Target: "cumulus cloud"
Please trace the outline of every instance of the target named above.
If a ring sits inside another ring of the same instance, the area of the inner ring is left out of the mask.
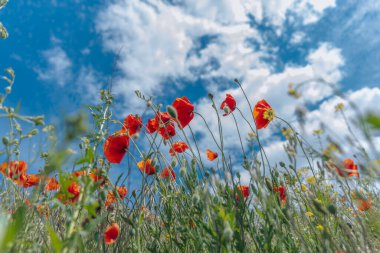
[[[175,1],[169,4],[165,1],[153,0],[148,1],[126,0],[120,0],[109,4],[107,8],[100,12],[96,24],[97,30],[102,35],[104,48],[118,55],[118,66],[121,71],[121,75],[115,83],[114,88],[115,95],[120,93],[129,108],[136,109],[143,106],[134,95],[134,90],[140,89],[144,94],[159,96],[167,93],[173,89],[182,88],[182,83],[177,79],[192,81],[199,79],[207,82],[221,78],[230,79],[234,77],[244,78],[247,72],[251,72],[257,70],[266,71],[272,67],[262,59],[270,55],[259,31],[251,25],[249,16],[254,16],[257,21],[262,22],[269,20],[274,26],[280,26],[288,17],[288,13],[297,13],[302,16],[296,16],[301,24],[307,24],[318,19],[326,8],[335,6],[335,1],[327,0],[317,3],[308,0],[298,1],[256,1],[252,4],[245,1],[201,1]],[[221,86],[217,84],[211,87],[214,92]],[[260,46],[260,50],[252,46],[252,42]]]
[[[99,93],[101,87],[100,83],[105,79],[90,65],[81,65],[77,68],[75,63],[68,55],[62,47],[63,41],[59,38],[53,35],[50,39],[54,46],[41,52],[43,60],[42,64],[34,69],[38,76],[38,79],[43,81],[50,85],[56,85],[61,89],[65,89],[66,94],[70,94],[71,99],[79,101],[82,103],[96,103],[100,102]],[[81,54],[85,55],[88,54],[87,50],[82,50]]]
[[[46,62],[46,68],[36,68],[35,70],[37,74],[39,79],[51,83],[55,84],[62,87],[66,85],[70,81],[72,77],[72,62],[65,51],[59,46],[54,46],[54,47],[46,50],[42,52],[42,56]]]
[[[260,1],[247,1],[246,7],[259,23],[266,21],[279,28],[282,28],[284,21],[291,16],[293,21],[295,19],[299,22],[304,25],[314,23],[322,16],[325,9],[335,7],[335,0],[322,0],[318,1],[306,0],[289,0],[285,1],[279,0],[264,0]]]
[[[344,97],[334,96],[320,104],[319,108],[308,113],[306,119],[307,119],[306,132],[310,135],[313,130],[323,127],[328,134],[336,141],[342,143],[342,148],[346,154],[353,155],[357,152],[354,147],[364,146],[369,154],[374,154],[369,148],[369,147],[358,120],[367,113],[374,112],[379,110],[378,102],[380,98],[380,89],[377,87],[372,88],[365,87],[354,91],[347,91],[344,95]],[[344,114],[350,124],[352,132],[351,132],[342,115],[335,111],[335,107],[338,103],[342,103],[345,107]],[[356,109],[352,107],[352,104],[356,105]],[[351,140],[354,143],[350,143]]]
[[[91,66],[82,66],[80,69],[78,75],[77,73],[76,81],[74,89],[77,94],[81,94],[81,99],[87,101],[91,101],[91,103],[99,103],[100,101],[100,97],[99,93],[101,86],[100,84],[103,79]]]
[[[202,11],[207,5],[196,5],[186,1],[186,8],[182,8],[165,4],[159,1],[144,2],[140,1],[119,1],[108,7],[105,11],[100,13],[96,28],[102,34],[105,48],[119,55],[118,67],[122,70],[123,77],[115,83],[115,93],[124,95],[128,100],[128,106],[138,106],[138,102],[134,100],[133,92],[137,89],[148,95],[160,96],[164,89],[166,94],[170,84],[165,83],[166,80],[180,78],[191,80],[204,77],[217,76],[222,72],[227,76],[235,73],[237,68],[253,66],[258,62],[259,53],[252,50],[245,41],[247,37],[259,39],[258,33],[246,23],[240,23],[225,25],[220,23],[219,12],[215,11],[215,18],[211,14],[211,19],[203,17]],[[229,14],[231,19],[236,16],[241,16],[240,10],[239,15]],[[227,7],[223,11],[231,11]]]

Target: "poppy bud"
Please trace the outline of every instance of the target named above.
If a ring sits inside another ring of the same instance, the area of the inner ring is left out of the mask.
[[[169,105],[168,107],[167,105],[167,111],[170,116],[175,119],[177,119],[178,115],[177,116],[177,112],[176,110],[173,106]]]
[[[196,162],[196,158],[194,155],[191,161],[192,166],[195,166],[197,161]]]
[[[231,111],[229,107],[228,106],[224,106],[223,110],[225,113],[226,114],[230,114]]]
[[[37,134],[38,134],[38,129],[34,129],[32,130],[27,134],[33,136]]]
[[[181,177],[184,177],[185,176],[187,171],[186,169],[187,168],[183,166],[183,167],[180,168],[180,173]]]
[[[3,143],[6,147],[9,143],[9,139],[7,137],[3,137],[2,140]]]
[[[265,183],[269,191],[272,191],[273,187],[269,179],[269,178],[266,177],[265,179]]]
[[[31,119],[37,127],[39,125],[43,125],[45,124],[44,121],[44,116],[38,116],[34,117]]]
[[[175,167],[177,164],[177,160],[175,159],[173,159],[171,163],[171,167]]]

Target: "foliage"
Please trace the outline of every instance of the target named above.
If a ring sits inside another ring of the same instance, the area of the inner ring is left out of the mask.
[[[9,126],[8,132],[2,134],[0,201],[0,252],[380,252],[379,194],[378,185],[380,165],[373,137],[379,127],[379,115],[357,116],[361,123],[349,139],[355,159],[345,159],[340,143],[324,129],[314,130],[314,136],[322,145],[318,148],[309,144],[306,140],[311,136],[302,136],[297,129],[286,121],[264,100],[258,101],[254,107],[242,88],[252,114],[244,115],[234,98],[228,94],[220,106],[216,105],[213,95],[209,94],[211,107],[218,119],[218,131],[211,131],[207,123],[204,127],[215,143],[217,150],[202,150],[191,128],[194,118],[207,122],[186,97],[177,98],[163,113],[163,106],[136,90],[136,94],[147,107],[141,115],[129,114],[122,123],[112,114],[113,96],[110,89],[100,91],[101,104],[88,107],[92,123],[82,111],[67,118],[64,123],[64,133],[57,135],[54,126],[45,124],[43,116],[27,116],[20,114],[20,109],[6,105],[7,98],[11,93],[16,76],[12,68],[7,68],[0,84],[5,84],[4,94],[0,94],[0,120],[4,120]],[[289,160],[275,164],[268,159],[262,144],[267,125],[276,126],[286,144],[283,148]],[[235,123],[241,148],[237,162],[231,160],[231,152],[224,146],[222,116]],[[28,174],[23,145],[27,141],[35,142],[42,139],[40,147],[28,164],[39,163],[42,168],[38,174]],[[125,184],[132,170],[139,171],[141,182],[134,182],[139,188],[128,193]],[[127,176],[122,175],[113,183],[108,176],[122,160]],[[306,83],[289,85],[289,95],[299,98]],[[346,118],[344,105],[339,105],[335,108],[352,132],[351,121]],[[249,184],[243,184],[236,166],[241,166],[250,177]],[[241,124],[248,124],[251,131],[247,133],[239,131]],[[240,115],[243,120],[238,122],[234,115]],[[347,100],[347,105],[355,109],[355,105]],[[8,2],[3,0],[0,4],[0,9]],[[359,141],[358,134],[366,137]],[[80,144],[76,151],[71,147]],[[242,87],[239,81],[235,80],[237,86]],[[368,153],[364,147],[372,147]]]

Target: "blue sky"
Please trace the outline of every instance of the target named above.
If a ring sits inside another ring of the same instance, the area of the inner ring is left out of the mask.
[[[199,111],[208,112],[204,105],[207,92],[213,92],[220,102],[226,92],[239,94],[232,80],[238,78],[244,81],[248,92],[254,101],[260,96],[279,106],[288,103],[278,111],[288,113],[290,118],[296,103],[281,99],[285,95],[288,82],[295,82],[319,76],[339,84],[345,92],[367,90],[371,94],[377,93],[376,87],[380,86],[379,64],[380,60],[380,1],[328,0],[287,0],[237,1],[147,0],[83,1],[79,0],[61,1],[11,1],[0,13],[0,20],[7,28],[10,35],[8,39],[0,41],[0,70],[11,66],[16,72],[16,83],[8,102],[12,106],[22,101],[22,113],[34,115],[45,114],[48,122],[57,122],[64,115],[85,105],[99,102],[98,90],[114,76],[115,110],[123,117],[130,113],[141,113],[143,105],[134,97],[133,90],[138,89],[149,95],[155,95],[163,105],[170,103],[175,97],[185,95],[198,105]],[[313,88],[305,93],[310,95],[308,102],[315,104],[315,113],[319,113],[321,102],[331,98],[331,94],[318,84],[314,84]],[[194,126],[196,131],[201,132],[203,128]],[[368,103],[368,108],[376,106]]]

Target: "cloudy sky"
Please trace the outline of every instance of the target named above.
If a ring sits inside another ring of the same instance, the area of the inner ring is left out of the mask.
[[[252,104],[264,98],[276,109],[278,115],[293,122],[295,106],[305,102],[312,108],[307,115],[311,121],[319,116],[334,127],[337,132],[345,132],[344,127],[335,122],[334,107],[338,100],[322,83],[312,83],[303,90],[303,99],[295,100],[286,95],[289,81],[295,83],[317,78],[322,78],[335,84],[365,110],[379,110],[380,88],[380,1],[328,0],[206,0],[202,1],[186,0],[117,0],[19,1],[11,0],[0,13],[0,21],[8,28],[9,39],[0,42],[0,70],[12,66],[16,73],[16,83],[8,103],[16,105],[18,101],[22,101],[22,112],[26,114],[46,114],[49,121],[55,121],[64,115],[85,105],[99,102],[98,90],[105,87],[113,76],[113,92],[116,98],[114,110],[121,119],[130,113],[141,113],[145,105],[133,95],[136,88],[147,95],[153,95],[156,101],[165,105],[171,103],[176,97],[186,95],[196,106],[196,111],[209,115],[208,122],[212,128],[217,128],[206,94],[213,93],[217,104],[222,101],[226,93],[233,94],[243,112],[249,113],[244,98],[233,81],[235,77],[241,80]],[[232,151],[239,144],[236,140],[235,126],[231,120],[223,119],[227,133],[226,137]],[[201,135],[200,145],[203,149],[210,143],[200,119],[195,119],[192,128]],[[272,137],[268,134],[263,133],[272,143],[268,148],[274,157],[282,147],[281,141]],[[242,126],[242,131],[249,131],[248,126]],[[311,126],[317,128],[319,124],[311,122]]]

